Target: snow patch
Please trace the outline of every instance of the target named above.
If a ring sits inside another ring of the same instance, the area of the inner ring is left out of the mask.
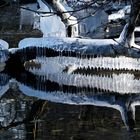
[[[127,6],[126,6],[122,9],[117,12],[110,15],[109,16],[108,18],[109,22],[114,21],[121,19],[126,19],[130,13],[131,9],[131,6],[129,5]]]
[[[19,45],[19,48],[33,47],[37,46],[35,47],[46,47],[50,48],[56,45],[58,45],[58,48],[60,44],[61,45],[62,45],[66,48],[68,47],[64,45],[66,44],[64,43],[70,44],[77,43],[77,48],[79,47],[78,44],[83,45],[85,49],[88,48],[89,45],[98,46],[100,46],[105,45],[103,46],[110,45],[118,45],[117,41],[115,41],[112,39],[84,39],[74,38],[70,38],[66,37],[68,38],[51,37],[46,37],[48,38],[26,38],[20,41],[18,47]],[[57,49],[59,50],[59,48]]]
[[[9,48],[9,44],[5,41],[1,39],[0,40],[0,50],[7,50]]]
[[[50,13],[51,14],[35,14],[35,19],[34,26],[35,30],[36,28],[42,31],[43,35],[43,37],[66,37],[66,30],[65,26],[61,20],[59,16],[55,15],[54,15]],[[53,12],[53,9],[48,6],[47,3],[45,3],[40,0],[38,0],[38,2],[40,9],[37,10],[40,12]]]

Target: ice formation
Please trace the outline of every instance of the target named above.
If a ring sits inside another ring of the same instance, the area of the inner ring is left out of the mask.
[[[0,40],[0,64],[1,62],[0,66],[0,70],[3,64],[1,63],[4,63],[8,58],[8,50],[9,46],[7,42],[1,39]]]

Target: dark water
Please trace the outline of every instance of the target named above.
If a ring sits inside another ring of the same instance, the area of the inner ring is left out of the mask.
[[[0,107],[1,123],[1,132],[0,139],[47,139],[54,140],[58,139],[59,140],[63,139],[70,140],[82,140],[89,139],[87,140],[96,139],[103,139],[107,140],[112,138],[117,140],[120,139],[124,140],[127,139],[139,139],[139,108],[137,108],[136,113],[136,120],[137,124],[135,132],[128,132],[125,127],[119,112],[116,110],[111,108],[86,105],[82,106],[80,105],[78,106],[57,103],[47,102],[49,101],[29,97],[22,94],[19,90],[14,88],[15,89],[10,89],[2,96],[0,104],[1,108]]]
[[[140,83],[139,79],[140,75],[139,72],[98,70],[87,71],[83,70],[82,71],[78,70],[71,74],[65,72],[64,74],[58,73],[56,74],[52,73],[39,75],[10,62],[8,62],[6,67],[0,74],[0,135],[0,139],[5,140],[37,139],[38,140],[86,140],[100,139],[109,140],[131,140],[140,138],[140,107],[139,109],[140,101]]]

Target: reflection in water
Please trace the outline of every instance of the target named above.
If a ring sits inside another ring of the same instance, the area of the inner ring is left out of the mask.
[[[0,109],[1,118],[0,123],[1,121],[0,127],[0,131],[7,130],[12,132],[10,133],[15,133],[11,135],[13,136],[14,135],[18,138],[23,139],[25,138],[25,134],[27,139],[35,139],[37,132],[38,119],[40,116],[43,110],[43,109],[47,102],[42,100],[38,100],[33,102],[32,104],[30,103],[28,103],[28,105],[32,105],[31,106],[29,110],[27,110],[27,108],[23,108],[23,106],[25,106],[27,107],[27,101],[21,102],[23,101],[18,102],[13,100],[8,99],[10,100],[6,100],[8,101],[2,100],[0,103],[1,111]],[[25,129],[28,133],[26,135],[25,133]],[[16,106],[20,104],[22,106]],[[10,129],[13,128],[16,127],[16,129]],[[27,114],[26,111],[28,111],[29,112]],[[18,110],[16,109],[20,109],[20,111]],[[3,102],[5,101],[5,103]],[[24,123],[24,127],[23,125]]]
[[[135,106],[139,105],[140,103],[140,97],[138,93],[140,87],[139,83],[139,79],[135,78],[134,74],[128,74],[130,73],[125,74],[99,75],[91,75],[87,76],[78,74],[66,74],[68,73],[60,74],[49,74],[46,76],[35,75],[27,71],[23,71],[18,77],[11,77],[6,74],[1,73],[1,80],[2,78],[6,81],[0,85],[3,87],[4,84],[9,86],[10,82],[15,83],[17,83],[18,86],[20,91],[25,94],[29,96],[32,96],[37,97],[41,99],[50,101],[52,102],[69,104],[80,105],[87,105],[102,106],[106,107],[113,108],[119,111],[122,117],[122,119],[129,130],[131,130],[134,128],[135,114]],[[130,88],[132,94],[124,94],[124,93],[129,90],[125,89],[132,83],[134,84]],[[120,82],[124,87],[122,88],[124,89],[121,88]],[[5,86],[6,91],[7,90],[7,86]],[[119,84],[119,80],[117,79],[121,79]],[[0,88],[2,89],[3,92],[4,88]],[[135,88],[137,89],[133,88],[132,87],[137,87]],[[7,82],[9,78],[9,82]]]
[[[79,69],[71,67],[61,66],[51,61],[50,60],[42,63],[38,61],[38,64],[35,60],[33,61],[27,61],[22,65],[21,60],[16,57],[11,56],[4,70],[0,74],[0,94],[1,98],[0,107],[0,130],[9,130],[13,127],[20,127],[20,130],[24,130],[22,131],[23,137],[30,139],[34,139],[39,132],[38,128],[41,123],[38,120],[44,116],[43,111],[46,110],[46,105],[49,104],[47,101],[64,104],[63,106],[69,105],[73,105],[82,108],[80,113],[78,113],[79,119],[86,120],[86,118],[92,118],[93,113],[92,106],[98,107],[102,107],[111,108],[119,111],[121,115],[123,121],[125,125],[129,131],[133,131],[135,124],[135,112],[136,106],[140,106],[140,97],[139,93],[140,89],[139,72],[119,71],[102,71]],[[10,98],[6,101],[5,100],[6,92],[12,90],[18,90],[18,89],[28,97],[36,97],[31,100],[21,100],[23,95],[18,95],[18,100],[15,94],[14,99]],[[79,131],[83,131],[86,126],[82,125],[79,129]],[[96,127],[91,120],[92,128],[92,132]],[[53,133],[58,133],[64,130],[54,130]],[[26,135],[25,130],[28,132],[33,132]],[[13,62],[16,62],[16,66],[14,66]],[[18,101],[18,102],[18,106],[14,103]],[[11,108],[10,113],[7,109]],[[18,112],[19,109],[22,112]],[[65,110],[60,110],[63,112]],[[49,110],[45,111],[48,112]]]

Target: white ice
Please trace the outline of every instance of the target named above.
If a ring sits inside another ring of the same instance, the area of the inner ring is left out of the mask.
[[[9,44],[5,41],[1,39],[0,40],[0,50],[7,50],[9,48]]]

